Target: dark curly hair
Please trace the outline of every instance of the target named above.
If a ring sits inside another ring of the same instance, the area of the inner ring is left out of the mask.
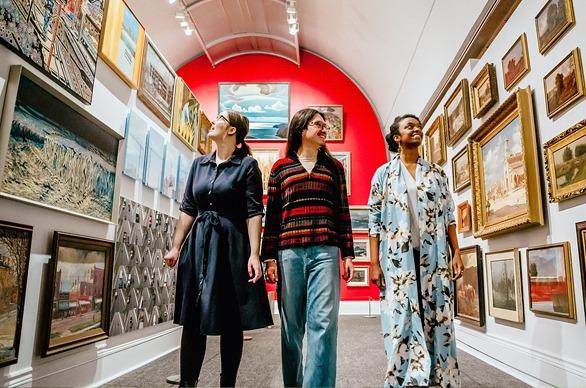
[[[390,131],[385,137],[389,150],[393,152],[399,152],[399,144],[394,140],[394,136],[399,135],[399,127],[400,123],[403,119],[410,118],[416,119],[421,124],[421,120],[416,115],[412,114],[404,114],[396,117],[390,127]]]

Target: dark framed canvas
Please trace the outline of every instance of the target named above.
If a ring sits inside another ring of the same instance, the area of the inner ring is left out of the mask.
[[[575,24],[575,18],[573,9],[572,0],[549,0],[539,12],[535,18],[536,31],[537,35],[537,41],[540,53],[545,54],[563,35],[569,28]]]
[[[586,309],[586,285],[584,279],[586,279],[586,221],[582,221],[577,223],[576,224],[576,230],[578,246],[579,258],[581,273],[582,285],[583,301]]]
[[[485,255],[487,279],[488,307],[489,315],[499,319],[520,323],[524,322],[523,297],[521,281],[521,270],[519,253],[517,249],[506,250],[487,253]]]
[[[524,32],[515,42],[501,60],[504,84],[506,90],[510,91],[530,70],[530,63],[527,45],[526,35]]]
[[[447,101],[444,106],[445,127],[446,136],[447,134],[448,145],[452,146],[472,127],[471,118],[468,80],[462,79]]]
[[[0,367],[16,363],[18,359],[21,332],[29,262],[33,227],[4,221],[0,221]]]
[[[495,66],[491,63],[487,63],[482,69],[475,79],[471,82],[471,94],[473,113],[475,118],[481,118],[498,100],[498,91]]]
[[[553,117],[564,111],[585,94],[584,77],[581,60],[580,49],[577,47],[569,54],[552,70],[544,77],[544,91],[546,102],[548,117]]]
[[[459,279],[455,280],[455,318],[459,319],[463,322],[479,327],[483,327],[485,323],[484,292],[482,255],[478,245],[460,248],[460,253],[464,268],[463,274]]]
[[[328,142],[335,141],[344,141],[343,113],[343,105],[308,105],[308,109],[309,108],[315,109],[324,114],[327,127],[327,135],[326,139]]]

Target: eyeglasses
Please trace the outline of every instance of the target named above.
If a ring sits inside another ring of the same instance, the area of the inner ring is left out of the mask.
[[[219,119],[223,119],[225,121],[231,126],[233,126],[228,118],[227,118],[223,115],[222,114],[218,114],[218,115],[215,121],[217,122]]]
[[[321,129],[326,129],[327,127],[327,123],[323,121],[313,121],[315,122],[310,122],[308,125],[314,126]]]

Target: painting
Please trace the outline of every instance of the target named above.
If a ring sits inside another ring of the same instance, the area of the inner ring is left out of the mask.
[[[471,117],[468,80],[462,79],[444,106],[445,128],[448,141],[448,145],[453,146],[471,127]]]
[[[582,97],[585,93],[584,78],[580,55],[580,49],[576,48],[568,55],[552,70],[544,77],[544,90],[548,117],[553,117],[560,113]]]
[[[4,172],[0,180],[0,190],[3,196],[98,220],[111,221],[115,198],[114,194],[119,143],[120,136],[77,104],[67,98],[20,66],[11,66],[9,79],[0,131],[3,135],[0,142],[0,171]]]
[[[200,126],[200,104],[182,78],[176,76],[175,94],[173,106],[172,131],[190,150],[195,151],[197,138],[198,134],[196,132]]]
[[[458,192],[469,186],[471,182],[470,173],[470,157],[469,148],[467,144],[460,152],[453,157],[452,162],[452,169],[453,187],[455,192]]]
[[[347,283],[347,287],[368,287],[370,284],[369,271],[369,267],[354,266],[354,274],[352,280]]]
[[[443,115],[439,115],[433,122],[427,131],[426,138],[427,161],[441,165],[445,164],[447,160],[446,152],[447,154],[446,146],[444,128],[444,119]]]
[[[370,263],[371,260],[370,255],[369,238],[353,238],[355,258],[354,256],[353,262],[364,262]]]
[[[543,225],[543,208],[541,197],[539,166],[536,152],[537,148],[532,100],[530,88],[519,90],[508,98],[469,138],[472,165],[473,213],[473,227],[475,237],[485,238],[498,234],[508,232],[533,225]]]
[[[211,139],[207,137],[210,130],[211,130],[212,124],[204,113],[204,112],[200,110],[200,124],[198,134],[198,144],[197,148],[199,152],[203,155],[209,153],[211,150]]]
[[[49,263],[49,273],[45,304],[45,341],[42,353],[43,357],[99,341],[107,338],[108,334],[112,269],[114,257],[114,242],[55,231],[53,238],[53,248],[52,257]]]
[[[327,125],[327,134],[326,141],[344,141],[343,114],[343,105],[309,105],[308,107],[316,110],[320,112],[325,116],[325,120]]]
[[[270,149],[252,149],[252,156],[257,160],[259,168],[262,174],[263,195],[268,195],[268,184],[271,170],[273,165],[279,158],[280,150],[277,148],[272,148]]]
[[[177,177],[176,190],[176,194],[175,198],[177,202],[181,203],[182,202],[186,187],[188,176],[194,159],[183,154],[179,155],[179,163]]]
[[[565,131],[544,144],[544,154],[545,168],[548,184],[549,202],[559,202],[586,193],[586,120],[582,120]]]
[[[165,149],[165,154],[163,166],[163,170],[161,180],[160,190],[163,195],[171,199],[175,198],[176,192],[178,161],[178,152],[176,148],[171,144],[166,144]]]
[[[145,30],[137,18],[123,0],[108,0],[105,13],[104,26],[100,44],[100,56],[121,79],[129,86],[134,89],[139,89],[140,71],[145,42]]]
[[[455,318],[459,319],[463,322],[479,327],[483,327],[485,323],[484,298],[483,272],[482,257],[479,246],[474,244],[474,246],[466,247],[460,249],[460,253],[464,268],[463,275],[459,278],[455,280]]]
[[[575,23],[574,10],[573,12],[572,0],[549,0],[539,12],[535,18],[536,31],[537,35],[537,41],[540,53],[545,54],[554,44],[558,40],[562,37],[564,33],[570,29]]]
[[[576,230],[578,246],[579,258],[581,273],[581,278],[586,280],[586,221],[582,221],[577,223],[576,224]],[[583,280],[582,283],[583,301],[586,308],[586,285]]]
[[[347,195],[350,196],[351,194],[351,152],[331,152],[331,155],[339,161],[341,162],[344,169],[346,186],[347,190]]]
[[[514,85],[524,77],[530,70],[530,64],[527,46],[526,34],[524,32],[515,42],[501,60],[503,72],[504,85],[506,90],[510,91]]]
[[[138,96],[153,113],[162,121],[165,126],[169,127],[171,122],[175,82],[175,74],[172,68],[167,64],[165,60],[156,49],[150,39],[145,47],[141,70],[140,85],[138,91]]]
[[[144,176],[143,181],[146,186],[159,191],[162,176],[165,140],[163,134],[154,128],[150,128],[148,135],[146,157]]]
[[[290,87],[289,83],[219,83],[219,113],[228,109],[235,110],[245,115],[250,121],[250,129],[246,140],[281,141],[286,141],[288,135],[289,107]]]
[[[487,286],[489,309],[489,315],[499,319],[520,323],[524,321],[523,303],[521,282],[519,253],[517,249],[486,253]]]
[[[534,313],[564,318],[571,320],[576,320],[576,311],[569,241],[552,244],[527,248],[527,263],[529,283],[529,307]]]
[[[148,124],[136,111],[132,111],[127,118],[125,132],[125,153],[123,173],[129,177],[136,180],[142,180],[144,173],[144,169],[146,149],[146,145],[148,133]]]
[[[472,227],[471,214],[471,209],[470,205],[468,201],[464,201],[458,205],[457,210],[457,225],[459,233],[463,233],[471,231]]]
[[[368,232],[368,228],[369,208],[366,206],[350,206],[350,211],[352,231],[355,233]]]
[[[104,4],[104,0],[79,0],[74,2],[18,0],[5,0],[0,3],[0,42],[48,76],[83,102],[87,104],[91,104],[96,70],[98,45],[102,28],[102,21]]]
[[[472,102],[473,114],[475,118],[481,118],[498,100],[498,91],[495,66],[491,63],[487,63],[473,81],[471,85]]]
[[[16,363],[18,359],[19,348],[22,325],[28,268],[32,237],[32,227],[4,221],[0,221],[0,367]]]

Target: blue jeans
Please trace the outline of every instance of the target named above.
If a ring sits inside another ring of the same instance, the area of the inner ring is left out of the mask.
[[[339,247],[321,245],[279,250],[279,282],[278,297],[281,320],[281,346],[283,379],[285,387],[335,387],[336,376],[338,316],[340,296],[340,268]],[[303,371],[302,349],[306,323],[307,327],[308,348],[305,368]]]

